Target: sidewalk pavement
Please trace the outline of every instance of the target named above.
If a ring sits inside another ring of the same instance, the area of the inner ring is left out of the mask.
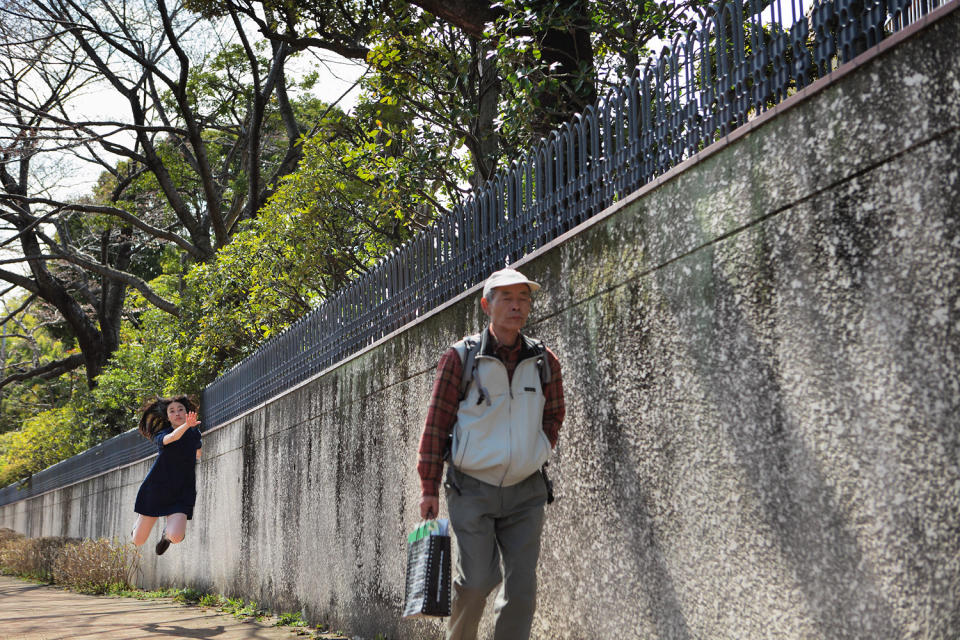
[[[200,607],[182,605],[170,599],[138,600],[131,598],[83,595],[52,587],[40,585],[0,575],[0,640],[135,640],[148,639],[275,640],[295,640],[309,636],[298,635],[296,628],[271,626],[266,623],[247,621]]]

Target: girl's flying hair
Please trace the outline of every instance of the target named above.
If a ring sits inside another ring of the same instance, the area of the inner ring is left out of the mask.
[[[140,410],[142,414],[138,426],[139,431],[146,439],[151,439],[162,430],[171,426],[167,417],[167,408],[172,402],[177,402],[183,405],[188,412],[198,411],[198,405],[193,399],[185,395],[166,398],[156,398],[146,401]]]

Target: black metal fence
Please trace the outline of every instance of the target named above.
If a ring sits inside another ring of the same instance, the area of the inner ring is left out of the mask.
[[[103,442],[77,455],[62,461],[36,474],[23,486],[11,485],[0,489],[0,506],[71,484],[125,464],[145,458],[156,452],[156,445],[142,436],[137,430],[133,429]]]
[[[634,76],[556,131],[473,194],[469,200],[393,252],[360,277],[208,386],[203,393],[204,424],[208,427],[222,423],[292,387],[367,346],[482,281],[489,272],[521,258],[594,215],[794,93],[945,2],[938,0],[787,0],[722,0],[711,7],[708,18],[666,42],[661,54],[637,69]],[[101,470],[116,462],[93,449],[36,475],[26,492],[17,492],[15,499],[73,481],[80,469]],[[0,491],[0,505],[10,501],[10,487]],[[129,460],[137,459],[140,450],[130,450]]]

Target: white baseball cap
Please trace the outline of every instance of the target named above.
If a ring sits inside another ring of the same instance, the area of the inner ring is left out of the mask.
[[[489,298],[489,294],[492,289],[517,284],[526,284],[529,286],[531,293],[540,289],[542,287],[537,283],[530,280],[518,271],[510,268],[505,268],[494,272],[488,277],[484,284],[482,298]]]

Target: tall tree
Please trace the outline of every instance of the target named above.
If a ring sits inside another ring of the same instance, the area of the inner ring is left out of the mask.
[[[89,84],[92,77],[83,71],[78,48],[62,48],[50,37],[50,31],[15,14],[4,20],[0,28],[7,55],[0,59],[0,106],[3,110],[4,145],[0,154],[0,216],[13,234],[2,244],[18,243],[22,257],[3,262],[25,262],[28,271],[0,269],[0,278],[43,300],[59,313],[82,351],[52,361],[37,363],[31,368],[7,374],[0,382],[0,386],[32,377],[51,378],[84,365],[90,380],[99,373],[111,349],[115,347],[124,286],[113,282],[95,292],[83,264],[120,272],[127,266],[130,257],[129,242],[111,242],[110,234],[103,237],[104,244],[117,244],[112,265],[76,251],[69,251],[72,261],[64,261],[60,243],[51,237],[48,230],[61,222],[59,210],[38,212],[38,208],[49,202],[53,179],[62,177],[42,157],[43,150],[63,144],[52,136],[46,122],[46,115],[57,110],[59,104]],[[3,318],[4,324],[27,308],[21,307]],[[120,233],[129,234],[129,226]]]
[[[331,3],[320,0],[305,0],[296,4],[282,3],[284,20],[272,23],[261,20],[262,33],[298,48],[318,47],[368,61],[373,72],[369,87],[376,92],[384,92],[417,117],[430,121],[462,141],[470,155],[472,171],[470,182],[477,187],[493,176],[504,157],[516,155],[595,102],[601,90],[615,76],[628,76],[648,52],[647,42],[674,32],[686,24],[706,0],[449,0],[359,0]],[[257,15],[257,7],[276,7],[279,3],[248,0],[190,0],[216,15],[235,5],[250,17]]]
[[[116,347],[125,294],[132,286],[151,304],[175,317],[179,312],[176,302],[159,294],[135,270],[136,254],[169,244],[182,254],[186,263],[211,260],[217,248],[226,245],[240,220],[255,216],[279,178],[295,169],[301,152],[297,141],[306,128],[296,121],[284,70],[292,49],[282,42],[258,42],[245,31],[241,16],[234,11],[217,24],[209,24],[179,4],[148,0],[141,5],[69,0],[25,0],[4,4],[0,32],[0,216],[15,234],[7,243],[18,242],[23,269],[0,270],[0,278],[30,292],[55,308],[78,343],[80,353],[6,376],[0,386],[36,375],[53,376],[83,365],[91,385]],[[75,166],[99,168],[106,176],[94,198],[73,196],[50,172],[67,155]],[[92,117],[75,106],[82,93],[95,89],[114,98],[121,115]],[[278,121],[268,132],[263,126],[272,113]]]

